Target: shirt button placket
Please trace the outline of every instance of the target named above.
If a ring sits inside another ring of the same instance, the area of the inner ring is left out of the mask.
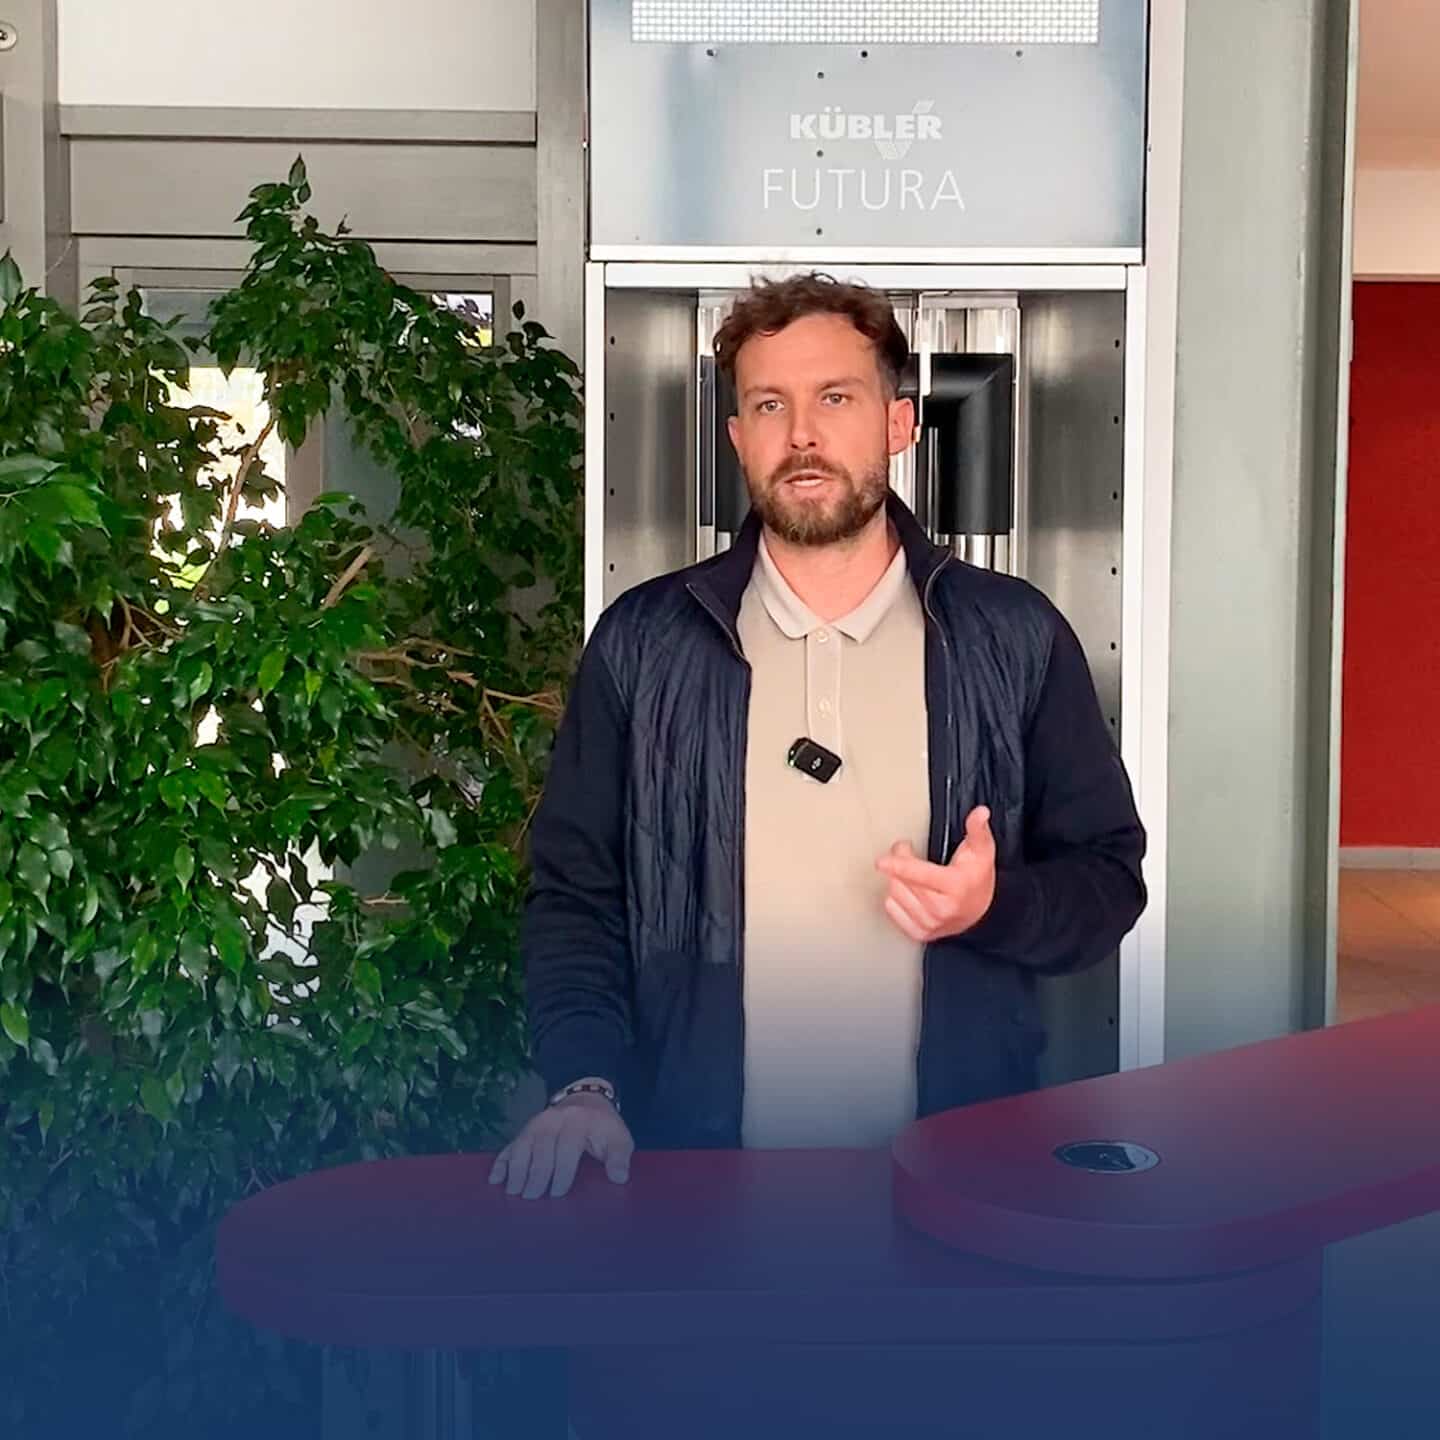
[[[837,635],[823,627],[815,633],[817,667],[817,697],[816,710],[817,740],[838,753],[840,749],[838,714],[840,701],[839,689],[840,677],[840,646]]]

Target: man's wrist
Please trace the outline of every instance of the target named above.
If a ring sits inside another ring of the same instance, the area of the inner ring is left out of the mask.
[[[1023,870],[1013,868],[997,869],[992,897],[983,914],[959,937],[978,944],[997,942],[1004,944],[1022,932],[1029,919],[1030,893]]]

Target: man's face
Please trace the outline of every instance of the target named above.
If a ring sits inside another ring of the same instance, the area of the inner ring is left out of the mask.
[[[843,316],[820,314],[800,318],[775,334],[755,336],[744,343],[736,357],[737,415],[729,420],[729,434],[747,479],[753,507],[773,533],[794,544],[819,546],[849,539],[860,532],[883,505],[888,488],[889,457],[910,445],[915,420],[911,401],[890,399],[872,343]]]

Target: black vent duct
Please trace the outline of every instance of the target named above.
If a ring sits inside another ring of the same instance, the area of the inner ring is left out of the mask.
[[[700,360],[700,388],[699,525],[712,524],[718,533],[732,535],[739,531],[750,508],[750,497],[744,475],[728,434],[727,419],[736,412],[736,397],[733,383],[718,366],[713,356],[701,355]]]
[[[930,355],[930,390],[920,397],[918,358],[911,356],[899,393],[919,400],[920,437],[917,458],[917,507],[932,534],[952,536],[1008,536],[1013,524],[1012,484],[1015,357],[1009,354],[937,353]]]
[[[911,355],[897,393],[917,401],[920,427],[916,474],[916,515],[935,536],[1008,536],[1013,524],[1012,483],[1013,455],[1014,357],[1008,354],[938,353],[930,356],[930,391],[920,397],[918,357]],[[710,356],[700,356],[700,445],[699,523],[731,536],[739,530],[750,508],[749,490],[727,432],[726,420],[737,408],[733,384]]]

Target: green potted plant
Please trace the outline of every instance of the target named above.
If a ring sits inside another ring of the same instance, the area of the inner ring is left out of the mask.
[[[305,210],[311,192],[299,160],[284,182],[257,187],[243,213],[252,252],[242,283],[214,304],[201,344],[227,369],[242,361],[265,376],[261,430],[232,442],[222,416],[179,395],[191,359],[171,328],[147,316],[141,296],[101,279],[79,318],[24,285],[9,257],[0,263],[0,1310],[0,1349],[33,1384],[0,1385],[0,1431],[37,1429],[88,1315],[103,1316],[119,1387],[107,1410],[149,1427],[166,1408],[202,1434],[207,1407],[245,1409],[244,1387],[203,1387],[206,1345],[234,1365],[238,1347],[252,1346],[255,1393],[269,1402],[310,1375],[286,1346],[266,1347],[224,1317],[209,1287],[212,1225],[238,1197],[293,1173],[357,1158],[483,1144],[526,1061],[515,935],[525,878],[524,839],[580,636],[580,414],[576,368],[516,306],[517,328],[491,342],[445,306],[398,285],[351,236],[325,233]],[[342,495],[325,495],[288,524],[245,517],[277,489],[263,458],[271,433],[293,446],[336,409],[399,483],[393,527],[377,525]],[[356,867],[387,852],[409,862],[368,887]],[[395,564],[397,533],[424,542]]]

